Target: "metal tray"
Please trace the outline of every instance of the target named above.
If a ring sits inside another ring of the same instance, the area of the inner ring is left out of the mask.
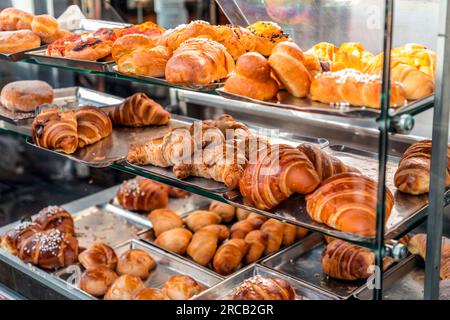
[[[99,61],[91,61],[76,59],[72,59],[61,57],[46,56],[46,49],[38,49],[36,50],[29,50],[25,53],[26,57],[34,59],[37,63],[59,67],[63,67],[100,72],[107,72],[111,71],[110,67],[115,63],[112,61],[103,62]],[[82,19],[81,18],[75,29],[70,32],[79,33],[87,31],[92,32],[97,30],[100,28],[123,28],[131,26],[130,24],[98,20]]]
[[[424,279],[425,275],[424,268],[424,263],[420,257],[411,254],[409,257],[400,262],[384,273],[383,288],[383,300],[423,300],[424,288]],[[366,286],[360,289],[354,294],[355,298],[362,300],[371,300],[373,297],[373,291]]]
[[[99,107],[104,107],[120,104],[124,99],[116,96],[85,88],[81,87],[68,87],[66,88],[62,88],[54,89],[54,98],[53,103],[59,106],[67,106],[67,105],[75,107],[79,105],[93,105]],[[35,112],[13,112],[0,105],[0,119],[18,125],[26,125],[31,123],[31,119],[35,117]],[[29,135],[31,135],[31,127],[29,127]]]
[[[296,290],[296,300],[331,300],[335,299],[333,296],[319,291],[307,284],[268,268],[257,264],[253,264],[231,277],[198,295],[194,300],[230,300],[232,292],[245,280],[251,278],[257,275],[260,275],[264,277],[271,277],[284,279]]]
[[[332,115],[337,115],[352,118],[377,118],[380,114],[380,110],[366,107],[356,107],[348,105],[347,106],[327,104],[315,101],[308,98],[297,98],[285,91],[280,91],[274,99],[266,101],[255,99],[232,93],[224,91],[223,87],[215,90],[221,96],[230,99],[245,102],[257,103],[262,105],[284,109],[307,112]],[[405,106],[390,109],[390,115],[392,116],[416,109],[426,105],[433,106],[434,95],[430,95],[418,100],[408,102]]]
[[[15,62],[26,59],[28,58],[27,53],[28,52],[31,50],[41,50],[46,48],[47,46],[48,45],[44,45],[33,49],[29,49],[12,53],[7,54],[5,53],[0,53],[0,60]]]
[[[306,202],[303,195],[294,195],[270,211],[265,211],[254,208],[245,204],[243,198],[237,191],[224,193],[223,196],[230,204],[238,206],[250,211],[260,213],[273,218],[282,219],[294,224],[325,234],[341,239],[354,242],[364,246],[371,246],[374,242],[375,237],[348,233],[339,231],[320,223],[314,222],[308,214],[306,208]],[[428,196],[426,195],[414,196],[405,194],[398,191],[393,184],[393,179],[399,158],[393,157],[389,157],[387,167],[386,184],[394,194],[395,202],[389,218],[386,224],[386,239],[395,239],[400,237],[412,227],[425,218],[427,212]],[[334,145],[329,147],[329,151],[334,155],[344,161],[347,165],[352,165],[359,169],[367,175],[377,180],[377,175],[378,165],[377,154],[369,152],[354,149],[340,145]]]
[[[221,87],[224,85],[224,80],[220,80],[216,82],[211,83],[207,85],[174,85],[168,82],[165,78],[160,77],[155,77],[140,75],[134,75],[130,74],[122,73],[118,71],[118,65],[111,65],[108,71],[110,71],[119,75],[124,76],[128,78],[141,80],[149,83],[178,88],[188,90],[203,92],[211,91]]]
[[[324,238],[319,234],[312,234],[295,245],[262,261],[261,264],[297,279],[308,283],[323,292],[333,295],[337,298],[342,299],[349,299],[355,292],[366,284],[366,280],[346,281],[331,278],[324,274],[321,263],[322,253],[326,245]]]

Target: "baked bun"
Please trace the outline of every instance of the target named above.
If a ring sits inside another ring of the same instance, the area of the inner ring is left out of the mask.
[[[119,257],[117,265],[117,272],[121,275],[126,274],[136,276],[142,279],[148,278],[150,271],[156,267],[156,263],[154,259],[145,251],[138,249],[132,249],[125,252]]]
[[[132,299],[135,300],[170,300],[168,296],[160,289],[154,288],[144,288],[136,293],[133,297]]]
[[[256,45],[256,51],[265,56],[269,56],[277,43],[285,41],[292,41],[288,34],[284,33],[280,26],[277,23],[269,21],[258,21],[246,28],[251,31],[257,36]]]
[[[290,93],[296,97],[301,98],[306,97],[309,93],[311,82],[311,77],[307,69],[303,63],[304,59],[302,50],[299,46],[292,42],[281,42],[275,46],[268,60],[270,66],[277,77],[289,93]]]
[[[232,56],[236,60],[243,54],[247,52],[251,52],[255,51],[257,43],[257,37],[254,33],[247,29],[236,25],[220,25],[218,26],[214,26],[216,36],[215,40],[225,46],[227,50]]]
[[[49,15],[39,15],[34,17],[31,24],[31,30],[41,38],[50,37],[57,33],[59,28],[59,24],[57,20],[53,17]]]
[[[41,39],[36,34],[29,30],[21,30],[17,31],[0,31],[0,53],[8,54],[32,49],[39,47],[41,43]]]
[[[203,286],[198,283],[197,281],[190,277],[185,275],[176,275],[174,276],[170,276],[168,280],[164,285],[162,289],[165,294],[172,300],[186,300],[198,294],[204,290]]]
[[[235,74],[229,77],[225,82],[224,89],[227,92],[233,93],[259,100],[270,100],[275,96],[279,88],[277,82],[271,78],[271,69],[269,63],[262,55],[255,52],[250,52],[239,57],[236,64]]]
[[[112,270],[115,270],[118,260],[116,255],[113,249],[107,245],[102,243],[97,242],[93,244],[90,248],[80,253],[78,259],[82,266],[87,269],[95,268],[101,266],[106,267]]]
[[[157,45],[157,40],[148,36],[141,34],[129,34],[121,37],[116,40],[113,45],[111,51],[112,58],[117,62],[120,58],[127,55],[136,50],[141,49],[149,50]]]
[[[106,293],[104,297],[105,300],[131,300],[134,295],[141,290],[145,288],[145,286],[141,279],[137,277],[129,275],[122,275],[114,281],[114,282],[109,288]]]
[[[175,50],[188,39],[200,37],[214,40],[216,39],[216,35],[214,27],[205,21],[197,20],[198,21],[193,21],[188,24],[181,25],[167,33],[167,46],[170,50],[174,51]]]
[[[16,8],[7,8],[0,12],[0,30],[11,31],[26,29],[30,30],[32,21],[34,16],[31,14]]]
[[[170,50],[166,47],[160,45],[150,49],[144,48],[135,50],[128,54],[122,56],[117,62],[119,72],[126,74],[139,75],[153,77],[164,77],[166,65],[172,54]]]
[[[46,37],[41,37],[41,42],[44,44],[50,44],[56,41],[73,35],[70,31],[63,29],[58,29],[56,33],[55,32],[52,36]]]
[[[85,270],[81,276],[80,281],[80,289],[92,295],[97,297],[105,295],[108,289],[114,282],[118,277],[116,273],[107,267],[103,266],[97,266],[99,267],[92,268]]]
[[[53,88],[45,82],[37,80],[26,80],[24,81],[18,81],[9,83],[1,90],[0,97],[0,102],[3,106],[12,111],[31,112],[35,110],[37,106],[44,104],[53,102]]]

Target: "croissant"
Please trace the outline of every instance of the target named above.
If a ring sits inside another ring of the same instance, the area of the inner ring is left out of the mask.
[[[121,57],[117,62],[117,68],[120,73],[152,77],[164,77],[166,65],[172,54],[168,48],[164,46],[159,45],[150,49],[146,48],[136,49],[130,53]]]
[[[303,62],[304,60],[303,52],[299,46],[292,42],[281,42],[275,46],[268,60],[271,67],[276,76],[281,82],[288,92],[296,97],[301,98],[306,97],[309,93],[311,82],[311,76]]]
[[[139,127],[151,125],[164,125],[168,123],[171,118],[171,114],[165,110],[162,106],[151,99],[144,93],[136,93],[128,98],[114,109],[109,115],[112,121],[116,125],[122,125],[135,127]]]
[[[333,44],[325,42],[321,42],[316,44],[305,53],[313,55],[319,58],[321,61],[332,62],[339,51],[339,48],[337,47]]]
[[[203,291],[204,287],[192,278],[186,275],[173,275],[175,276],[170,276],[166,283],[163,285],[162,291],[172,300],[187,300]]]
[[[330,177],[336,174],[346,172],[358,172],[358,170],[350,167],[345,164],[339,159],[327,153],[321,149],[314,145],[309,143],[303,143],[296,148],[304,153],[314,166],[315,169],[319,176],[321,181],[325,180]]]
[[[79,254],[78,259],[82,266],[86,269],[96,268],[100,266],[106,267],[112,270],[116,269],[117,262],[118,260],[115,252],[112,248],[107,245],[102,243],[96,242],[88,249],[84,251]]]
[[[268,242],[268,235],[260,230],[253,230],[248,233],[245,237],[245,241],[248,245],[248,251],[245,257],[246,264],[250,264],[257,261],[263,256],[267,246]]]
[[[294,300],[296,296],[295,290],[292,287],[286,280],[278,278],[268,278],[257,275],[253,277],[244,281],[239,287],[235,289],[232,296],[233,300]]]
[[[114,282],[109,288],[106,293],[104,297],[105,300],[131,300],[133,296],[146,287],[139,277],[128,275],[123,275],[118,277]]]
[[[213,259],[213,267],[216,272],[222,275],[228,275],[232,273],[240,264],[242,260],[247,253],[248,247],[247,243],[242,239],[230,239],[219,247],[216,252]]]
[[[410,43],[393,49],[391,53],[392,57],[398,58],[401,62],[409,65],[430,76],[434,79],[436,74],[436,53],[428,49],[424,46],[419,44]]]
[[[232,56],[235,61],[243,54],[247,52],[251,52],[256,50],[257,42],[257,38],[254,33],[247,29],[236,25],[220,25],[218,26],[213,26],[214,30],[215,36],[214,40],[218,42],[223,45]]]
[[[78,146],[77,122],[75,113],[72,110],[62,111],[56,108],[50,108],[45,110],[35,117],[32,123],[32,134],[34,143],[41,147],[70,154],[75,152]]]
[[[120,276],[125,274],[134,276],[139,277],[144,280],[148,278],[151,271],[156,268],[156,262],[146,251],[138,249],[130,249],[120,255],[117,264],[117,272]]]
[[[105,112],[99,108],[92,106],[81,106],[76,109],[75,113],[77,121],[78,145],[79,148],[83,148],[84,146],[92,144],[110,135],[112,131],[112,125],[111,121]]]
[[[324,273],[334,278],[344,280],[349,280],[366,279],[371,275],[371,271],[370,267],[374,265],[374,253],[368,249],[336,239],[328,244],[325,248],[322,255],[322,265]],[[385,259],[383,263],[385,267],[392,260],[388,259]]]
[[[161,138],[155,139],[144,145],[139,146],[133,149],[128,153],[126,158],[128,162],[144,165],[150,164],[155,166],[164,167],[172,166],[178,163],[182,163],[184,158],[189,158],[194,152],[194,141],[188,129],[184,128],[178,128],[169,132]]]
[[[226,143],[204,148],[199,156],[199,157],[193,159],[192,163],[183,163],[175,164],[173,171],[179,179],[183,179],[192,176],[197,176],[222,182],[231,190],[237,188],[247,160],[243,154],[238,152],[236,146]]]
[[[186,223],[189,229],[195,232],[208,225],[212,225],[219,224],[222,220],[222,218],[217,213],[210,211],[200,210],[199,210],[192,212],[186,219]]]
[[[98,297],[102,296],[106,293],[108,289],[115,281],[118,277],[116,273],[108,267],[104,266],[98,266],[85,270],[82,274],[80,280],[80,289],[94,296]]]
[[[53,229],[53,228],[57,229],[63,233],[66,233],[75,236],[75,230],[73,218],[66,210],[61,207],[57,206],[50,206],[40,210],[36,217],[34,221],[36,224],[40,225],[43,230]]]
[[[443,236],[442,241],[441,254],[440,275],[441,279],[445,280],[446,279],[450,279],[450,239]],[[415,234],[411,239],[408,244],[408,249],[412,254],[416,254],[420,256],[424,259],[426,258],[426,248],[427,234]]]
[[[18,248],[18,257],[23,261],[40,267],[44,269],[53,270],[68,266],[77,262],[78,258],[78,240],[72,235],[63,233],[57,229],[48,229],[50,230],[36,232],[21,241]]]
[[[308,213],[314,221],[326,224],[331,227],[344,232],[354,233],[367,236],[375,234],[376,220],[377,192],[377,182],[368,177],[358,173],[352,173],[341,173],[333,176],[324,181],[321,186],[314,192],[306,196],[306,204]],[[394,203],[394,199],[390,190],[386,187],[386,207],[385,214],[387,222]]]
[[[179,47],[187,40],[193,38],[199,37],[206,38],[214,40],[216,39],[216,34],[215,27],[211,25],[206,21],[196,20],[198,21],[193,21],[188,24],[181,25],[171,31],[167,33],[167,47],[173,51]]]
[[[148,216],[149,220],[151,221],[155,236],[157,237],[165,231],[170,230],[175,228],[179,228],[183,227],[184,223],[180,216],[176,213],[168,209],[154,209]]]
[[[408,194],[417,195],[429,192],[430,176],[431,154],[432,141],[428,140],[424,140],[413,144],[407,149],[400,160],[399,165],[394,177],[395,186],[401,191]],[[450,147],[447,148],[447,159],[446,182],[446,186],[450,186]]]
[[[204,266],[208,265],[213,258],[217,248],[219,241],[223,241],[224,239],[228,238],[229,234],[228,229],[223,225],[208,225],[199,230],[193,235],[192,240],[187,248],[187,254],[197,263]]]
[[[36,223],[30,222],[23,222],[8,231],[0,238],[0,247],[6,250],[12,254],[17,255],[18,251],[21,241],[30,237],[37,232],[42,231],[42,227]]]
[[[249,162],[240,180],[239,189],[245,201],[251,203],[258,209],[267,210],[272,208],[288,198],[294,193],[306,194],[311,192],[316,189],[320,182],[320,178],[311,162],[304,153],[293,147],[286,145],[273,145],[267,151],[259,155],[256,163]]]
[[[209,211],[211,211],[217,213],[221,218],[222,222],[227,223],[231,222],[234,219],[235,215],[236,208],[233,206],[217,201],[212,201],[209,207]]]
[[[188,230],[184,228],[175,228],[163,232],[155,239],[155,244],[169,251],[182,255],[185,253],[188,246],[191,241],[192,237],[192,233]]]
[[[260,230],[265,234],[266,234],[268,238],[267,245],[265,250],[265,254],[268,255],[275,252],[279,250],[283,242],[284,234],[285,224],[277,220],[273,219],[269,219],[262,225]]]
[[[311,85],[310,92],[311,99],[325,103],[347,103],[353,106],[364,106],[379,109],[381,100],[381,76],[361,72],[354,69],[344,69],[336,72],[324,72],[316,75]],[[396,107],[403,106],[406,102],[407,96],[401,84],[397,82],[392,82],[390,92],[390,107]]]
[[[224,46],[212,40],[205,38],[192,38],[182,43],[178,49],[174,51],[173,56],[168,60],[165,71],[165,76],[167,81],[172,84],[179,85],[206,85],[218,80],[226,78],[234,69],[235,65],[233,59]]]
[[[151,211],[155,209],[167,207],[168,201],[168,188],[164,185],[149,179],[147,179],[140,177],[136,177],[136,178],[124,181],[117,192],[116,196],[120,205],[126,209],[133,211]]]
[[[391,80],[402,84],[407,100],[414,100],[422,98],[434,92],[434,82],[433,77],[416,69],[416,68],[406,64],[395,58],[392,58],[391,63]],[[383,54],[379,54],[378,56],[374,57],[366,67],[365,72],[372,74],[381,74],[383,69]]]

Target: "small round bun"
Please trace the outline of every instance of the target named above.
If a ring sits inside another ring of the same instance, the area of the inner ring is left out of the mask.
[[[18,31],[0,31],[0,53],[8,54],[17,52],[27,50],[33,49],[39,47],[41,43],[40,37],[30,30],[20,30]]]
[[[105,266],[97,266],[99,267],[92,268],[85,270],[81,276],[80,283],[80,288],[90,294],[97,297],[102,296],[106,293],[108,289],[115,281],[118,277],[116,273],[107,267]]]
[[[26,29],[31,30],[31,24],[34,17],[32,14],[26,12],[19,9],[13,8],[7,8],[0,12],[0,30],[8,31],[12,31]]]
[[[48,38],[54,35],[58,32],[59,28],[59,24],[57,20],[53,17],[49,15],[38,15],[33,18],[31,25],[31,30],[39,36],[39,37],[44,38]]]
[[[37,80],[27,80],[25,81],[18,81],[9,83],[1,90],[0,97],[0,102],[3,106],[12,111],[27,112],[32,112],[40,105],[53,102],[53,88],[45,82]]]

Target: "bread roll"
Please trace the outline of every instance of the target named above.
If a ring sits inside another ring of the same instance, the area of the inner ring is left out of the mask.
[[[112,285],[108,289],[104,297],[105,300],[131,300],[134,295],[141,290],[145,288],[145,286],[141,279],[137,277],[129,275],[123,275],[116,279]]]
[[[99,297],[105,295],[109,287],[114,283],[118,276],[114,271],[105,266],[99,266],[85,270],[81,276],[80,281],[80,289],[94,296]]]
[[[236,208],[233,206],[217,201],[212,201],[209,207],[209,211],[215,212],[216,213],[222,218],[222,222],[227,223],[231,222],[234,219],[235,215]]]
[[[101,266],[107,267],[112,270],[116,269],[117,262],[118,260],[114,250],[112,248],[105,244],[97,242],[93,244],[90,248],[84,251],[79,254],[78,259],[82,266],[87,269],[95,268]]]
[[[16,8],[7,8],[0,12],[0,30],[11,31],[26,29],[30,30],[32,21],[34,16],[31,14]]]
[[[53,17],[49,15],[38,15],[33,18],[31,25],[31,30],[37,35],[42,38],[46,38],[50,37],[54,35],[58,32],[59,28],[59,24],[57,20]]]
[[[166,283],[163,285],[162,291],[172,300],[185,300],[189,299],[195,295],[199,294],[200,292],[204,290],[204,287],[197,282],[197,281],[190,277],[185,275],[176,275],[174,276],[170,276]]]
[[[125,274],[139,277],[142,279],[147,279],[149,275],[150,271],[156,268],[156,262],[146,251],[138,249],[131,249],[121,254],[118,260],[117,266],[117,270],[118,274],[123,275]]]
[[[44,104],[53,102],[53,89],[45,82],[37,80],[27,80],[23,81],[18,81],[9,83],[1,90],[0,97],[0,102],[3,106],[12,111],[31,112],[35,110],[37,106]]]
[[[161,233],[155,240],[155,244],[169,251],[182,255],[185,253],[187,248],[191,241],[192,237],[192,233],[188,230],[184,228],[174,228]]]
[[[186,218],[186,223],[189,229],[195,232],[208,225],[217,224],[219,224],[222,220],[222,218],[217,213],[209,211],[202,210],[198,210],[193,212]]]
[[[148,217],[152,224],[155,235],[157,237],[164,232],[175,228],[179,228],[183,226],[183,221],[180,216],[176,213],[168,209],[162,208],[164,209],[158,209],[154,210],[150,213]]]
[[[8,54],[32,49],[39,47],[41,43],[41,39],[35,34],[29,30],[21,30],[17,31],[0,31],[0,53]]]

